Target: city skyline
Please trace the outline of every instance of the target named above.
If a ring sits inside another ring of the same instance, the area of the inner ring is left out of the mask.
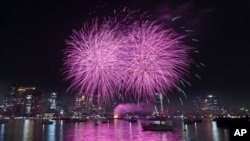
[[[1,12],[2,21],[1,24],[1,38],[0,61],[1,65],[0,82],[0,101],[7,92],[9,83],[16,83],[26,86],[34,86],[42,89],[49,94],[55,91],[59,91],[70,97],[74,98],[74,94],[69,94],[65,92],[70,82],[65,82],[62,74],[63,62],[63,55],[62,50],[66,48],[65,40],[70,34],[73,29],[79,29],[84,21],[89,18],[88,13],[96,10],[96,6],[103,5],[104,2],[95,1],[77,2],[62,2],[57,1],[53,2],[47,2],[41,3],[37,2],[25,3],[7,3]],[[247,39],[247,34],[250,32],[247,2],[236,3],[232,2],[226,2],[226,3],[214,1],[206,2],[196,2],[198,1],[186,2],[181,1],[165,3],[161,1],[154,2],[149,0],[143,4],[142,2],[131,1],[131,5],[136,8],[140,8],[149,9],[154,12],[158,10],[161,3],[169,8],[170,13],[176,16],[181,15],[186,23],[191,28],[198,32],[195,35],[200,41],[196,47],[200,54],[195,60],[198,63],[203,62],[206,68],[190,70],[192,75],[188,79],[191,83],[192,87],[187,87],[183,88],[190,100],[200,95],[214,94],[226,105],[239,105],[243,104],[247,105],[250,98],[249,94],[250,74],[248,48],[250,44]],[[106,1],[108,5],[118,6],[125,5],[125,2]],[[202,79],[195,77],[196,72]],[[172,93],[170,97],[179,97]],[[185,99],[184,103],[189,101]],[[181,10],[182,7],[186,12]]]

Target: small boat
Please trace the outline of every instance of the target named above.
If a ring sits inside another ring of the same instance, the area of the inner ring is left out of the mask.
[[[53,121],[49,120],[43,120],[42,119],[41,124],[45,125],[49,125],[55,123]]]
[[[142,124],[142,126],[143,130],[156,131],[172,131],[174,130],[174,126],[172,122],[168,123],[166,123],[162,121],[158,122],[152,122],[148,124]]]

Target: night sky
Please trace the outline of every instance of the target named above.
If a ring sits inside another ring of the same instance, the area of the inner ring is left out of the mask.
[[[195,96],[211,94],[218,96],[219,104],[227,105],[240,106],[244,105],[250,106],[250,57],[249,53],[250,47],[249,37],[250,29],[250,4],[247,0],[230,2],[226,1],[210,0],[195,0],[188,2],[178,0],[173,2],[164,0],[146,0],[148,1],[133,0],[124,2],[106,1],[106,5],[113,7],[124,6],[128,5],[134,8],[141,8],[161,17],[157,11],[160,9],[165,9],[165,15],[171,15],[169,17],[182,16],[183,24],[196,31],[195,36],[201,41],[195,46],[200,53],[198,57],[194,57],[197,63],[203,62],[207,67],[200,69],[191,69],[191,77],[187,79],[191,81],[192,87],[184,88],[190,100]],[[80,29],[82,23],[92,17],[87,14],[96,10],[96,5],[103,5],[104,1],[87,0],[80,2],[75,2],[59,0],[49,1],[29,2],[14,1],[5,3],[1,3],[0,21],[0,65],[0,101],[7,92],[7,87],[9,83],[17,83],[24,86],[34,86],[45,91],[46,94],[56,91],[64,95],[71,95],[65,92],[70,83],[64,81],[62,72],[63,64],[63,55],[62,50],[66,48],[65,40],[71,33],[73,29]],[[193,76],[197,73],[202,78],[201,80]]]

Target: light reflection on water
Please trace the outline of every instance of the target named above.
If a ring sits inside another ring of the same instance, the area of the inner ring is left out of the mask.
[[[219,141],[219,138],[220,134],[218,134],[218,129],[216,123],[217,122],[212,122],[212,130],[213,140],[215,141]]]
[[[50,141],[55,141],[56,137],[56,125],[59,123],[54,123],[50,125],[41,125],[44,126],[48,126],[49,127],[47,131],[47,136],[48,134],[47,138],[48,136],[47,140]]]
[[[93,121],[89,121],[85,123],[66,123],[63,121],[54,121],[54,123],[50,125],[42,125],[39,121],[35,120],[11,120],[4,124],[0,124],[0,141],[65,141],[136,141],[200,141],[198,140],[207,141],[229,141],[228,133],[227,129],[223,129],[217,128],[216,123],[209,121],[205,121],[201,123],[197,123],[193,125],[185,125],[180,121],[176,121],[176,129],[172,132],[160,132],[144,131],[142,130],[140,120],[136,123],[130,123],[126,121],[120,120],[115,120],[110,123],[100,123],[96,126]]]
[[[0,124],[0,141],[3,141],[4,132],[5,124]]]
[[[25,140],[31,140],[33,137],[33,133],[30,131],[33,131],[33,124],[32,126],[33,122],[34,121],[28,120],[24,120],[23,127],[23,132],[22,136],[23,136],[22,140],[24,141]]]

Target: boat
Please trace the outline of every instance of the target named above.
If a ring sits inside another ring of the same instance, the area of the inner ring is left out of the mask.
[[[166,115],[163,108],[163,98],[162,94],[157,93],[156,95],[158,100],[159,98],[160,102],[160,113],[158,110],[156,105],[155,107],[155,111],[157,114],[155,117],[150,119],[151,121],[147,123],[142,123],[141,125],[143,129],[143,130],[158,131],[173,131],[175,126],[172,121],[172,120],[167,119],[165,115]]]
[[[142,124],[142,126],[143,130],[156,131],[172,131],[174,130],[174,126],[172,122],[167,123],[162,121],[158,121],[160,122],[151,122],[148,124]]]
[[[147,120],[154,121],[159,121],[159,120],[163,121],[169,119],[167,117],[161,116],[156,115],[156,116],[147,117]]]
[[[45,125],[49,125],[55,123],[53,121],[49,120],[43,120],[42,119],[41,124]]]

